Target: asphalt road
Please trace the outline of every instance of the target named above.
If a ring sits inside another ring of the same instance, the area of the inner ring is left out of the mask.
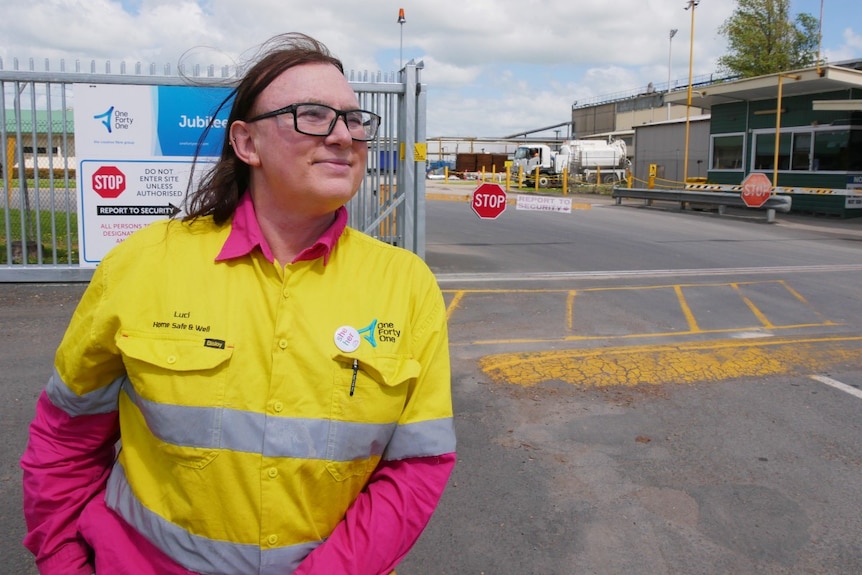
[[[695,213],[612,205],[608,198],[575,197],[589,207],[568,214],[526,213],[510,208],[496,221],[477,220],[466,202],[439,202],[429,206],[427,260],[436,271],[449,304],[460,461],[437,516],[398,573],[475,574],[837,574],[862,572],[862,476],[862,355],[860,351],[862,304],[862,221],[780,215],[776,224],[765,224],[763,215]]]
[[[511,207],[496,221],[479,221],[464,201],[428,202],[426,259],[438,275],[449,309],[459,462],[441,505],[423,537],[398,569],[399,575],[454,574],[841,574],[862,572],[862,422],[860,418],[862,373],[862,221],[779,216],[777,225],[753,219],[610,205],[609,199],[585,195],[571,214],[528,213]],[[52,354],[84,286],[0,284],[0,424],[5,440],[0,446],[0,553],[3,573],[34,574],[31,560],[21,546],[19,458],[35,399],[50,371]],[[463,189],[428,187],[430,192],[464,196]]]

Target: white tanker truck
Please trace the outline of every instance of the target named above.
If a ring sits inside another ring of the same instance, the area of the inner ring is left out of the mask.
[[[563,142],[559,151],[552,151],[549,146],[542,144],[524,144],[516,149],[513,160],[513,170],[523,169],[526,178],[532,181],[536,173],[536,167],[539,166],[539,186],[547,187],[553,177],[558,176],[567,171],[570,180],[592,183],[598,182],[611,183],[626,179],[630,163],[627,158],[625,141],[618,139],[605,140],[568,140]]]

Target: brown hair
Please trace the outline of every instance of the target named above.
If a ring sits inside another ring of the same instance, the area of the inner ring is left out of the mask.
[[[223,224],[232,217],[241,196],[245,193],[250,181],[250,167],[238,158],[230,144],[230,127],[235,121],[246,119],[260,93],[285,70],[299,65],[313,63],[330,63],[343,73],[343,66],[340,60],[333,56],[324,44],[304,34],[298,33],[287,33],[271,38],[260,47],[254,65],[247,71],[231,94],[221,103],[213,117],[232,100],[220,157],[216,164],[203,177],[198,187],[188,195],[188,209],[184,221],[212,215],[215,224]],[[198,162],[196,156],[189,185],[191,189],[195,166]]]

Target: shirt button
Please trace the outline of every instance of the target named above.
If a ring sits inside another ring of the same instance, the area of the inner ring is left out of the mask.
[[[267,536],[267,543],[272,546],[274,546],[278,541],[278,536],[274,534]]]
[[[283,296],[284,298],[288,298],[290,297],[290,293],[288,289],[284,289],[283,292]]]
[[[278,475],[278,470],[275,468],[269,468],[267,471],[268,476],[273,479],[277,477]]]
[[[284,408],[284,404],[280,401],[276,401],[273,405],[273,410],[278,413],[282,412]]]
[[[176,363],[177,359],[178,358],[174,355],[171,355],[167,357],[166,360],[168,364],[172,364]]]
[[[283,350],[287,348],[288,347],[288,343],[286,339],[280,339],[278,343],[279,348],[280,348]]]

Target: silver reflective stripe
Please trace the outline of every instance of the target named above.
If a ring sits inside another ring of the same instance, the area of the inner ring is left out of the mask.
[[[267,549],[261,550],[261,567],[260,571],[261,575],[283,575],[294,572],[298,567],[302,560],[324,541],[318,541],[286,547]]]
[[[456,448],[456,440],[452,417],[400,425],[397,427],[383,455],[383,460],[400,460],[415,457],[421,457],[441,455],[454,452]]]
[[[139,397],[131,384],[123,388],[141,411],[152,434],[162,441],[176,445],[200,448],[223,449],[240,452],[261,453],[266,456],[337,461],[350,461],[382,454],[397,427],[397,423],[383,424],[355,423],[321,419],[275,417],[260,413],[227,409],[183,406],[158,403]]]
[[[325,458],[334,461],[350,461],[360,459],[365,459],[373,455],[381,455],[384,451],[397,426],[397,423],[387,424],[371,424],[334,421],[330,422],[330,430],[328,439],[329,447]]]
[[[306,419],[268,418],[265,424],[264,444],[262,448],[264,454],[273,457],[292,457],[310,459],[326,459],[326,441],[329,431],[329,420]]]
[[[133,494],[121,465],[116,463],[111,472],[106,491],[106,503],[136,530],[177,563],[192,571],[214,575],[234,575],[238,573],[259,573],[263,575],[276,575],[293,572],[304,558],[323,541],[319,541],[277,548],[262,549],[257,545],[234,543],[216,540],[193,534],[145,508]]]
[[[119,390],[126,379],[125,375],[116,379],[104,387],[80,396],[73,392],[62,379],[55,368],[46,388],[46,393],[53,404],[72,417],[83,415],[105,414],[117,411]]]
[[[219,441],[220,419],[222,415],[221,409],[163,404],[144,399],[137,395],[133,385],[128,384],[123,389],[129,397],[138,407],[142,413],[150,430],[156,437],[165,442],[177,445],[202,448],[219,448]]]

